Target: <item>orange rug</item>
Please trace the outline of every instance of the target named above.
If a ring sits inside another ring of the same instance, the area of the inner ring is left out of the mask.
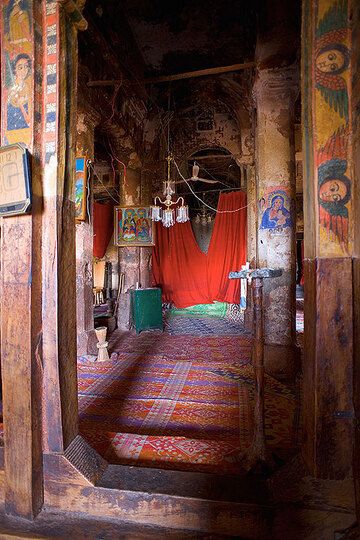
[[[254,385],[252,368],[250,364],[251,339],[241,336],[211,337],[173,336],[155,333],[145,333],[138,336],[129,333],[112,340],[113,354],[109,363],[78,363],[79,387],[80,431],[96,450],[111,463],[224,473],[238,473],[241,469],[239,454],[251,445],[253,425]],[[293,392],[270,377],[266,377],[266,435],[269,447],[274,450],[288,450],[297,446],[298,428],[297,402]]]

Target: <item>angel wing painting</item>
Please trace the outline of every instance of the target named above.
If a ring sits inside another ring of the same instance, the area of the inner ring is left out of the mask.
[[[348,31],[346,2],[340,0],[330,8],[319,22],[316,32],[315,73],[316,87],[321,93],[324,99],[332,109],[348,122],[349,109],[348,98],[347,83],[344,77],[344,73],[348,69],[350,61],[350,53],[346,43]]]

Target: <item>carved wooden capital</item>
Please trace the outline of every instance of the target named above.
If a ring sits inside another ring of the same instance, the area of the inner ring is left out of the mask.
[[[82,31],[88,29],[88,24],[85,18],[83,17],[81,12],[85,2],[78,2],[78,3],[73,0],[59,0],[59,4],[63,7],[69,18],[74,27],[78,30]]]

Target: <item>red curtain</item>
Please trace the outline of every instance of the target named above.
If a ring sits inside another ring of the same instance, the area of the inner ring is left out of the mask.
[[[176,224],[168,229],[163,227],[161,223],[156,223],[156,243],[153,253],[153,283],[162,288],[164,301],[172,301],[178,308],[182,308],[201,303],[211,303],[215,300],[238,304],[240,300],[240,287],[239,280],[229,280],[228,275],[230,271],[240,269],[246,258],[246,207],[240,211],[216,215],[212,237],[207,255],[201,251],[195,239],[190,222],[183,224]],[[240,192],[225,193],[220,194],[218,206],[218,210],[232,210],[246,206],[246,195]]]
[[[195,304],[212,302],[208,294],[206,263],[206,255],[201,251],[196,242],[190,222],[183,224],[177,224],[167,229],[160,223],[156,223],[156,236],[155,247],[153,251],[153,278],[154,284],[162,288],[163,299],[166,303],[172,301],[179,308],[184,308]]]
[[[227,211],[230,213],[216,214],[215,222],[207,256],[208,261],[208,265],[207,269],[209,293],[211,299],[231,303],[240,303],[240,280],[229,280],[228,276],[230,271],[240,270],[242,265],[246,263],[247,227],[246,196],[245,192],[231,192],[229,193],[221,193],[219,198],[218,207],[218,211]],[[243,209],[235,213],[230,211],[241,208]]]
[[[114,227],[114,218],[113,214],[114,212],[112,204],[101,204],[94,201],[93,212],[93,228],[94,232],[93,249],[93,255],[98,258],[103,258],[113,233]]]

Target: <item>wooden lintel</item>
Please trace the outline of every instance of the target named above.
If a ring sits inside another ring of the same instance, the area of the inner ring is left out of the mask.
[[[144,80],[144,84],[153,84],[172,81],[205,76],[214,75],[231,72],[239,71],[245,69],[251,68],[256,66],[256,62],[252,61],[250,62],[240,63],[227,66],[218,67],[186,72],[173,75],[155,77]]]
[[[235,157],[231,154],[208,154],[210,155],[206,155],[193,157],[188,158],[188,161],[197,161],[211,159],[235,159]]]
[[[121,78],[120,80],[114,79],[116,80],[101,80],[89,81],[87,84],[88,87],[92,87],[111,86],[121,86],[122,82]]]

